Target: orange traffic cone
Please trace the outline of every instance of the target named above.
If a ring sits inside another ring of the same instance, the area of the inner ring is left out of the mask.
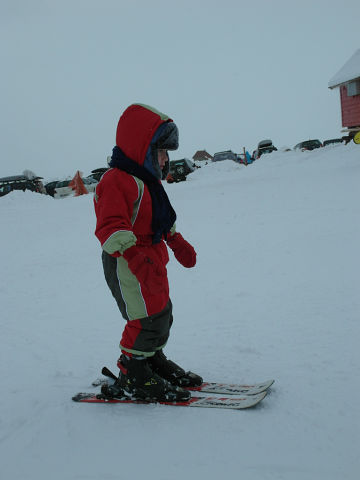
[[[70,186],[74,191],[75,189],[75,195],[73,196],[77,196],[89,193],[84,184],[83,180],[82,180],[80,171],[77,171],[74,177],[69,184],[69,188]]]

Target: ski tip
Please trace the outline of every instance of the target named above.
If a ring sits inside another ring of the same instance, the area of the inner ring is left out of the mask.
[[[88,394],[84,393],[79,393],[75,395],[72,398],[72,400],[76,402],[80,402],[82,401],[89,396]]]
[[[249,403],[247,404],[244,402],[243,408],[246,409],[246,408],[250,408],[257,407],[263,399],[267,396],[268,392],[268,390],[265,390],[265,391],[249,397],[250,399]]]

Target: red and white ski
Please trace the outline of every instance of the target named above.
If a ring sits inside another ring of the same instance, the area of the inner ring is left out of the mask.
[[[215,383],[217,382],[204,382],[201,386],[188,388],[188,390],[199,392],[232,395],[246,394],[247,395],[256,395],[266,391],[274,382],[274,380],[270,380],[265,382],[250,384],[249,385],[243,384]]]
[[[219,383],[215,382],[205,382],[198,387],[187,388],[188,390],[197,392],[218,394],[223,395],[256,395],[265,391],[274,383],[274,380],[268,380],[260,383],[242,384]],[[103,375],[114,380],[117,378],[106,366],[102,370]],[[100,386],[108,383],[108,380],[104,378],[100,378],[95,380],[92,384],[94,386]]]
[[[232,409],[238,410],[253,407],[263,400],[268,392],[265,391],[256,395],[244,395],[240,397],[216,397],[210,396],[196,397],[192,397],[188,400],[183,402],[153,402],[135,399],[126,396],[119,398],[108,398],[101,394],[87,393],[79,393],[72,398],[73,401],[83,403],[121,404],[156,404],[187,407],[198,407]]]

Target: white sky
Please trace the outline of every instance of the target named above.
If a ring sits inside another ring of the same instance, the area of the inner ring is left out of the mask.
[[[229,148],[238,152],[245,146],[251,153],[261,139],[271,138],[277,147],[290,146],[309,138],[325,139],[340,136],[341,125],[339,91],[327,89],[328,82],[360,46],[359,24],[360,0],[271,0],[183,0],[179,2],[160,0],[60,0],[0,0],[0,27],[1,102],[0,106],[1,158],[0,176],[20,174],[27,168],[48,179],[74,174],[78,168],[88,175],[92,169],[105,165],[115,141],[116,124],[121,113],[130,103],[138,102],[150,104],[170,115],[178,125],[180,132],[180,148],[171,158],[192,157],[196,150],[205,148],[210,154]]]

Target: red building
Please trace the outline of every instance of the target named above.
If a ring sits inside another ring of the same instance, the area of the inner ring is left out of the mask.
[[[347,128],[343,131],[349,132],[350,136],[354,137],[356,132],[360,131],[360,50],[359,48],[344,65],[333,77],[329,82],[328,87],[331,89],[339,87],[340,93],[341,108],[342,122],[342,126]]]
[[[205,150],[200,150],[196,152],[193,157],[192,157],[194,161],[211,161],[213,157]]]

